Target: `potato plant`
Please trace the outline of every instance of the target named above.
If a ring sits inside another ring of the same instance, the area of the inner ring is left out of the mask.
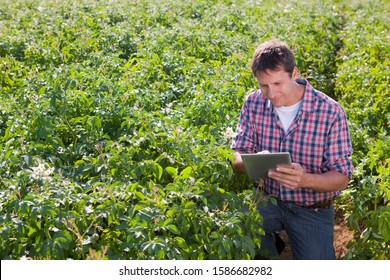
[[[380,2],[376,3],[372,2],[366,4],[352,5],[349,13],[349,20],[340,34],[344,45],[343,49],[340,55],[339,69],[337,75],[336,83],[341,101],[347,111],[351,125],[352,137],[355,151],[353,158],[356,169],[352,187],[345,195],[349,195],[353,203],[349,210],[351,214],[347,217],[351,226],[359,236],[356,242],[352,244],[347,258],[362,259],[390,259],[390,168],[389,164],[390,156],[390,112],[389,86],[390,82],[390,44],[388,31],[390,27],[390,22],[388,16],[390,6]]]

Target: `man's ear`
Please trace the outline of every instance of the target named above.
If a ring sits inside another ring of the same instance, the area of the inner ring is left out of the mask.
[[[292,77],[294,80],[298,78],[298,68],[296,67],[295,66],[292,73]]]

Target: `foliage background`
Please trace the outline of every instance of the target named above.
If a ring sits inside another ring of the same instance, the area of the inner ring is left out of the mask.
[[[259,42],[275,37],[284,40],[295,50],[300,73],[316,87],[338,100],[348,113],[355,152],[353,156],[356,172],[349,188],[337,202],[343,208],[357,237],[345,258],[354,259],[390,259],[390,198],[389,135],[390,113],[389,82],[390,30],[389,1],[327,1],[213,0],[189,1],[167,0],[129,1],[121,0],[23,1],[3,0],[0,9],[0,252],[1,259],[18,259],[24,257],[36,259],[252,259],[261,242],[261,217],[255,212],[252,189],[246,177],[235,175],[230,168],[231,156],[229,145],[245,95],[257,87],[249,69],[249,62],[254,49]]]

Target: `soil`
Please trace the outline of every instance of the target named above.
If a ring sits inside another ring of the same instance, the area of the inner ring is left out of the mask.
[[[351,241],[353,241],[355,237],[353,232],[348,225],[347,221],[345,220],[344,213],[341,209],[335,209],[335,214],[334,237],[334,246],[336,257],[336,259],[342,259],[345,255],[347,251],[347,244]],[[286,246],[281,255],[281,260],[288,260],[292,259],[291,250],[286,233],[283,231],[279,234],[286,244]]]

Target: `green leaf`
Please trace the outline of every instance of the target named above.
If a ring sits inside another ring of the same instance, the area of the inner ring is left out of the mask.
[[[157,163],[153,163],[152,165],[154,177],[158,179],[159,180],[161,179],[163,172],[163,168]]]
[[[169,166],[165,168],[166,172],[174,178],[176,177],[178,173],[176,168]]]
[[[168,230],[176,235],[180,235],[180,232],[176,225],[171,224],[167,226]]]
[[[165,220],[164,219],[163,226],[166,226],[172,223],[173,221],[173,219],[171,218],[169,218]]]
[[[174,239],[174,243],[180,248],[186,251],[188,251],[189,248],[187,243],[185,239],[183,237],[177,236]]]
[[[184,207],[186,208],[184,209],[195,209],[196,208],[196,204],[192,201],[190,201],[186,203]]]
[[[193,172],[193,171],[192,167],[187,167],[180,172],[180,176],[183,178],[190,178]]]

